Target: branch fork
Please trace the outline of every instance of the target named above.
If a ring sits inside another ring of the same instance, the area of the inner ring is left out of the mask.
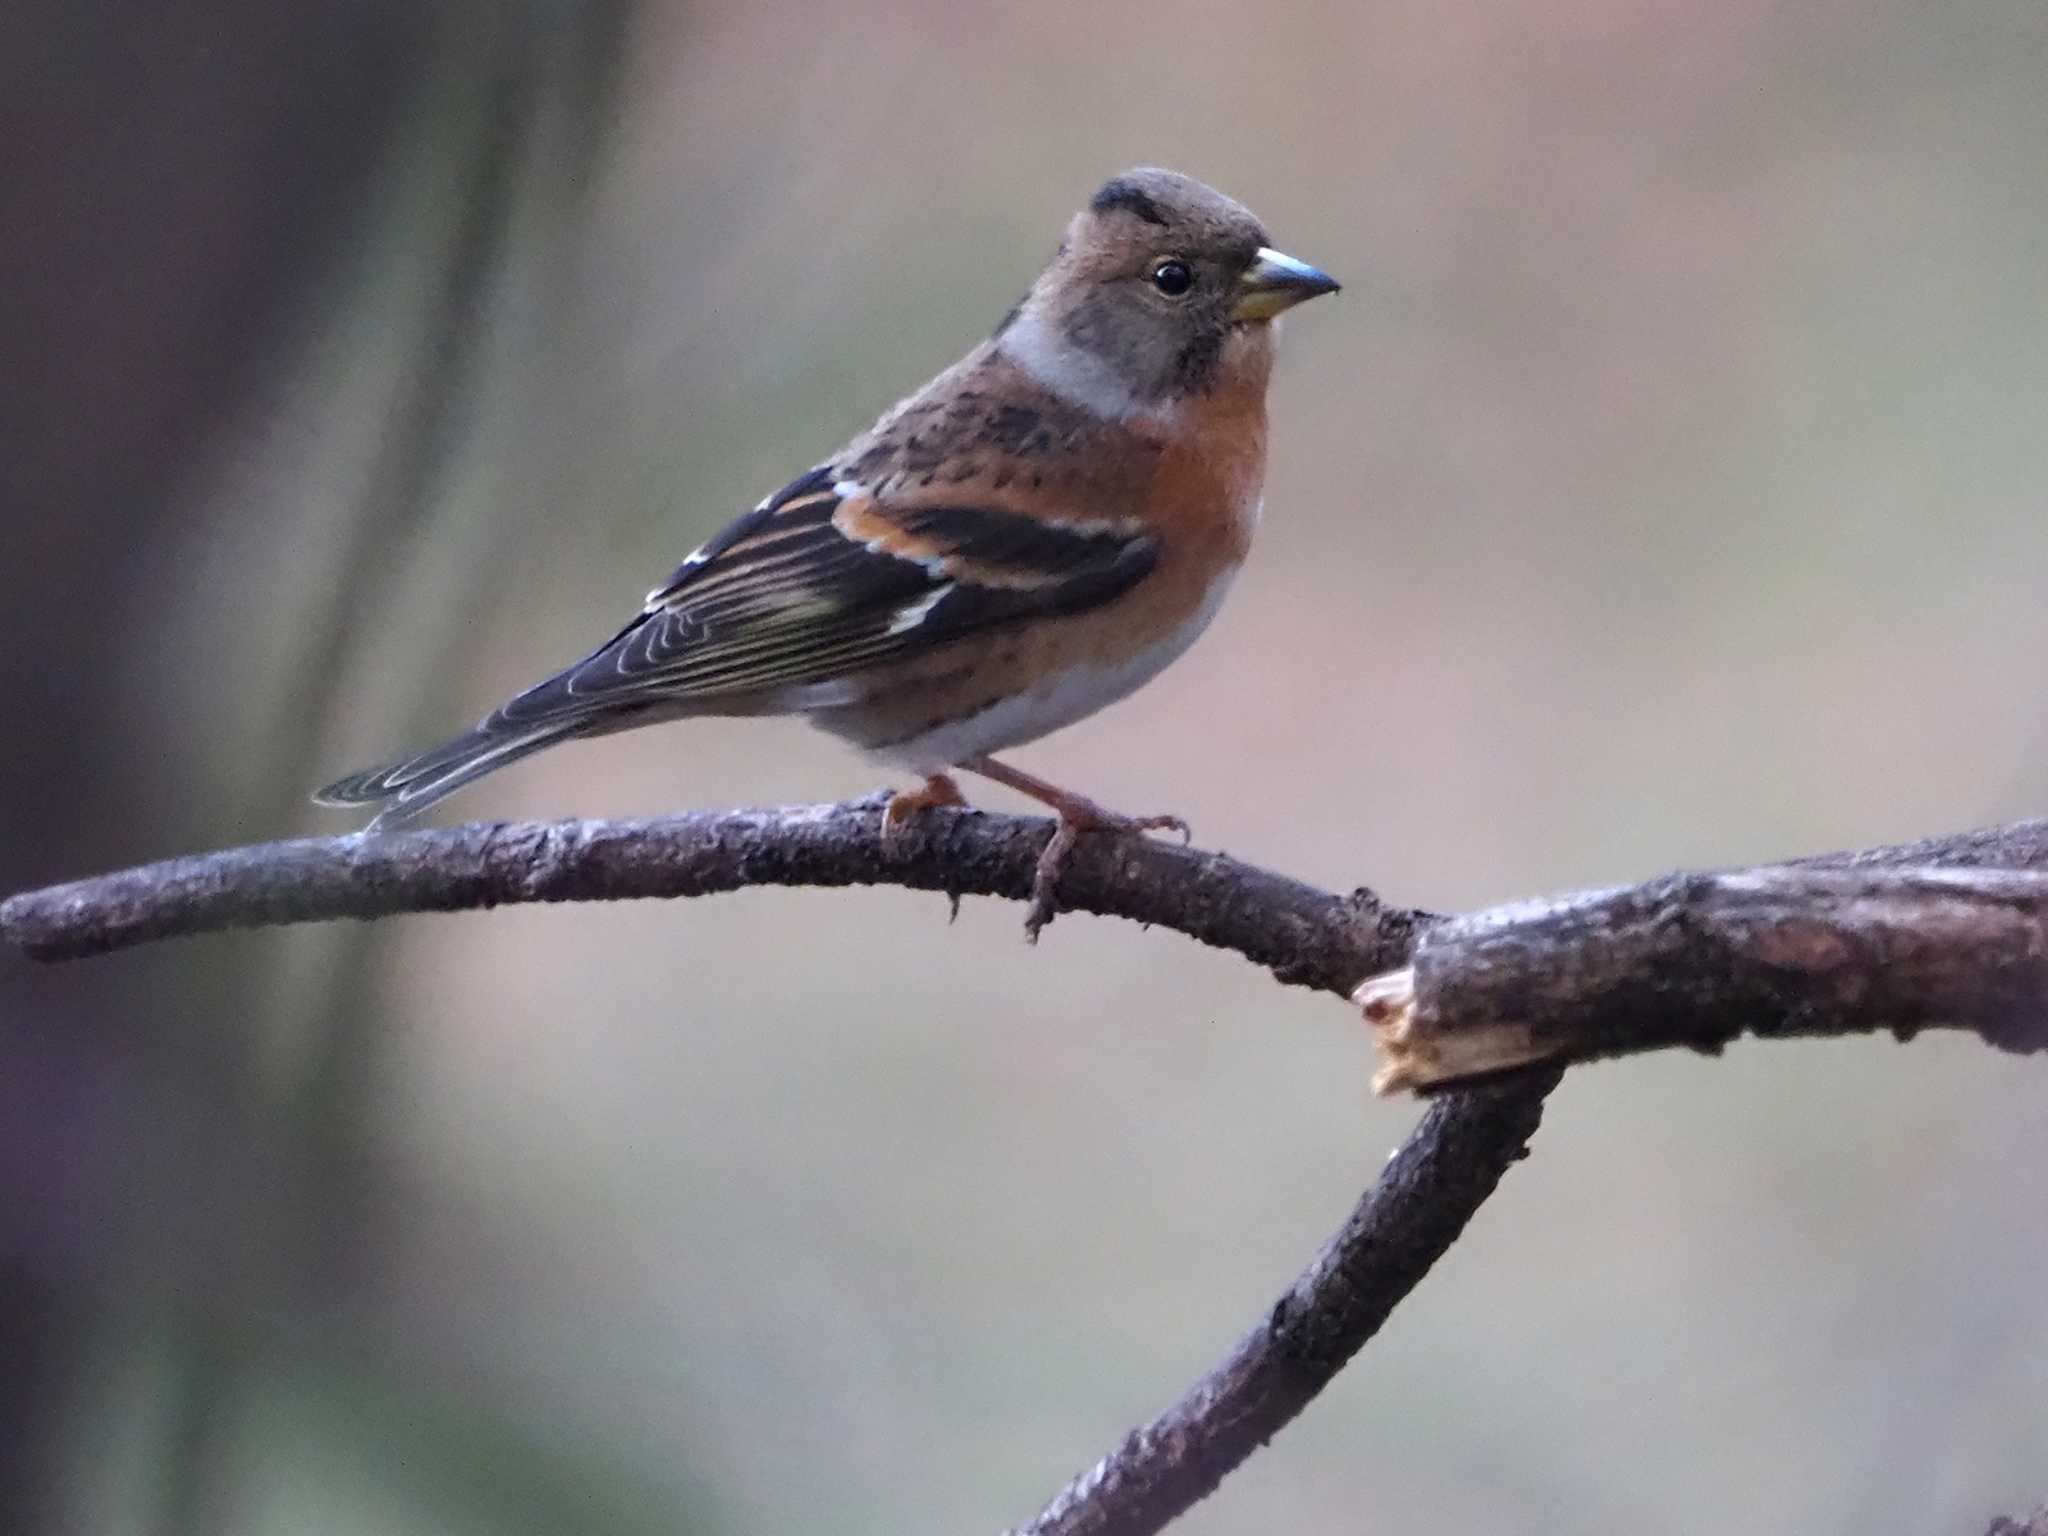
[[[1966,1029],[1998,1049],[2020,1053],[2048,1051],[2048,875],[2025,868],[1956,867],[1922,847],[1926,862],[1891,867],[1867,854],[1821,863],[1669,877],[1634,887],[1581,894],[1446,919],[1423,931],[1408,965],[1367,979],[1351,994],[1378,1041],[1385,1062],[1374,1083],[1380,1093],[1431,1089],[1537,1063],[1562,1064],[1675,1046],[1713,1053],[1744,1034],[1782,1038],[1886,1032],[1903,1041],[1928,1028]],[[2041,858],[2044,851],[2037,826],[2012,842],[2011,857]]]
[[[1244,1338],[1173,1405],[1064,1488],[1018,1536],[1150,1536],[1192,1506],[1320,1393],[1455,1239],[1526,1147],[1564,1063],[1673,1045],[1714,1052],[1736,1037],[1968,1029],[2004,1051],[2048,1051],[2048,821],[1791,864],[1661,880],[1449,918],[1388,906],[1366,889],[1340,897],[1222,855],[1136,838],[1082,838],[1059,873],[1062,906],[1169,928],[1267,967],[1279,980],[1346,996],[1362,1010],[1386,1058],[1375,1086],[1439,1095],[1336,1234]],[[848,805],[696,814],[647,821],[501,824],[275,843],[172,860],[15,896],[0,904],[0,935],[38,960],[67,960],[179,935],[338,918],[483,908],[517,902],[700,896],[757,885],[895,885],[959,895],[1029,898],[1049,830],[1045,821],[933,807],[885,838],[882,795]]]

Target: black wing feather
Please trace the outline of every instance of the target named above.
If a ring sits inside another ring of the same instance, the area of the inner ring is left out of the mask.
[[[332,804],[382,804],[372,829],[412,815],[483,774],[564,739],[616,729],[643,714],[829,682],[981,631],[1105,604],[1144,578],[1159,558],[1156,541],[1128,522],[1050,523],[996,507],[940,504],[874,505],[861,494],[860,537],[844,531],[839,515],[845,505],[832,466],[822,466],[792,483],[693,553],[626,626],[584,659],[514,698],[465,735],[406,761],[341,779],[315,797]]]
[[[986,506],[922,505],[867,510],[907,537],[908,553],[894,553],[848,536],[834,519],[842,503],[829,467],[812,471],[702,547],[650,599],[645,611],[584,660],[513,699],[485,722],[486,728],[510,729],[668,700],[707,700],[822,682],[977,632],[1043,615],[1079,612],[1110,600],[1140,580],[1157,562],[1157,543],[1126,523],[1057,524]]]

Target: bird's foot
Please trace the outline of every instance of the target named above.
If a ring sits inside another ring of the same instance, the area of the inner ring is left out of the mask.
[[[895,792],[891,797],[884,811],[881,828],[881,839],[885,849],[894,844],[908,819],[921,810],[939,807],[966,807],[968,803],[955,781],[948,774],[929,775],[922,785],[912,790]]]
[[[1057,913],[1056,891],[1060,877],[1086,832],[1106,832],[1121,836],[1139,836],[1151,830],[1176,830],[1185,842],[1192,840],[1188,822],[1175,815],[1128,816],[1108,810],[1089,799],[984,755],[966,761],[957,766],[1011,788],[1053,809],[1058,819],[1053,835],[1037,860],[1025,925],[1027,942],[1035,944],[1042,929]]]
[[[1042,930],[1057,914],[1057,884],[1086,833],[1106,833],[1121,837],[1139,837],[1148,832],[1165,830],[1179,833],[1184,844],[1191,840],[1191,828],[1183,818],[1170,814],[1131,816],[1108,810],[1082,796],[1060,791],[1057,798],[1047,800],[1059,817],[1053,834],[1036,863],[1030,903],[1025,920],[1026,941],[1035,945]]]

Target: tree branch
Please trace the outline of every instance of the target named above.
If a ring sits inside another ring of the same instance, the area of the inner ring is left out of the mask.
[[[476,824],[371,837],[362,834],[261,844],[175,859],[16,895],[0,904],[0,934],[39,961],[79,958],[169,937],[337,918],[488,908],[508,903],[702,896],[756,886],[892,885],[946,893],[1027,899],[1049,821],[941,808],[923,811],[885,845],[880,834],[881,795],[844,805],[689,814],[643,821]],[[1406,959],[1420,914],[1386,907],[1368,890],[1340,897],[1228,857],[1147,839],[1086,837],[1061,876],[1061,906],[1166,927],[1266,966],[1282,981],[1347,994],[1363,976]]]
[[[1047,821],[964,812],[926,811],[885,847],[880,836],[881,796],[848,806],[689,815],[635,823],[484,824],[371,838],[355,835],[254,846],[164,862],[20,895],[0,904],[0,933],[40,960],[70,959],[179,935],[303,921],[486,907],[508,902],[702,895],[754,885],[896,884],[918,889],[1028,899]],[[1443,1099],[1432,1107],[1324,1250],[1243,1340],[1175,1404],[1062,1492],[1026,1530],[1032,1536],[1134,1536],[1155,1531],[1199,1500],[1312,1400],[1455,1239],[1529,1141],[1554,1074],[1538,1074]],[[1165,926],[1265,965],[1282,980],[1346,995],[1365,974],[1405,960],[1424,915],[1384,906],[1367,890],[1342,898],[1223,856],[1152,841],[1088,838],[1061,878],[1064,906]]]
[[[1994,1519],[1985,1536],[2048,1536],[2048,1504],[2044,1504],[2030,1516],[2019,1519],[2001,1517]]]
[[[1074,1480],[1033,1521],[1010,1536],[1149,1536],[1182,1514],[1297,1415],[1376,1332],[1394,1308],[1456,1239],[1512,1163],[1524,1156],[1558,1071],[1543,1069],[1436,1100],[1340,1229],[1254,1328],[1171,1407]]]
[[[1367,981],[1354,995],[1378,1033],[1387,1063],[1375,1084],[1383,1091],[1431,1088],[1538,1061],[1558,1064],[1672,1046],[1715,1052],[1746,1032],[1769,1038],[1889,1032],[1903,1040],[1926,1028],[1960,1028],[2015,1053],[2048,1048],[2048,825],[2037,821],[1931,841],[1732,873],[1670,876],[1633,887],[1516,905],[1437,922],[1421,934],[1408,968]]]
[[[1525,1148],[1564,1060],[1673,1043],[1711,1049],[1749,1028],[1768,1035],[1961,1025],[2008,1049],[2048,1049],[2048,823],[2030,823],[1734,874],[1690,876],[1453,919],[1387,907],[1367,890],[1342,898],[1220,855],[1131,839],[1089,838],[1062,876],[1063,906],[1160,925],[1244,955],[1286,981],[1357,997],[1408,1057],[1387,1070],[1403,1086],[1524,1063],[1550,1062],[1438,1100],[1321,1253],[1247,1336],[1172,1407],[1071,1483],[1018,1536],[1148,1536],[1193,1505],[1314,1398],[1444,1252]],[[510,902],[696,896],[756,885],[880,885],[1025,899],[1050,827],[1044,820],[928,810],[886,845],[880,835],[881,796],[847,806],[687,815],[642,822],[475,825],[374,838],[357,835],[271,844],[179,859],[20,895],[0,904],[0,934],[41,960],[89,955],[176,935],[313,920],[487,907]]]

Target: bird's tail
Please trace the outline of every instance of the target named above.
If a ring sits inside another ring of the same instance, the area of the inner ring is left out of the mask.
[[[379,831],[415,815],[482,776],[561,741],[586,732],[592,723],[588,717],[572,717],[515,725],[493,716],[471,731],[406,760],[352,774],[321,789],[313,797],[317,803],[339,807],[380,806],[365,830]]]

